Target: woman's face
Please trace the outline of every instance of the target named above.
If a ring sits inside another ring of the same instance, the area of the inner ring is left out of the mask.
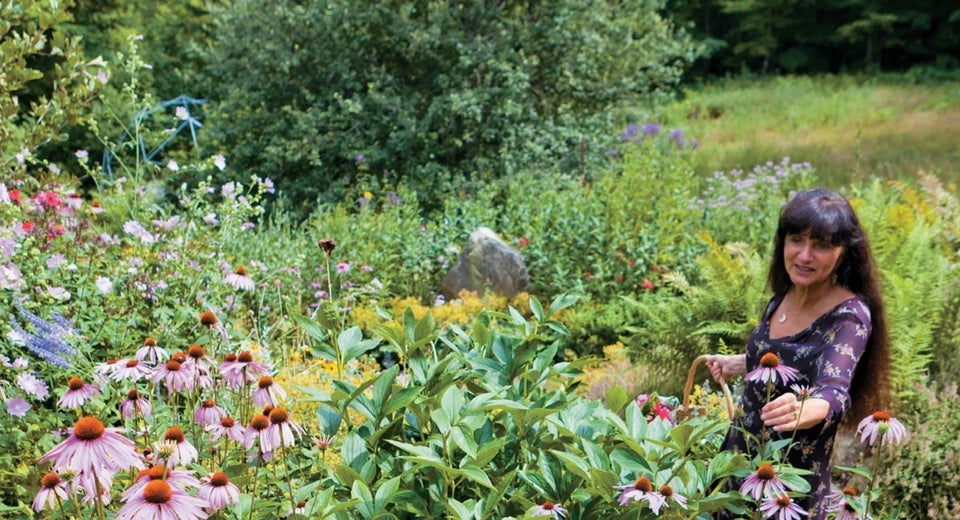
[[[784,265],[793,285],[810,287],[830,282],[843,250],[842,246],[831,244],[828,239],[815,239],[810,237],[808,232],[794,234],[786,234],[784,248]]]

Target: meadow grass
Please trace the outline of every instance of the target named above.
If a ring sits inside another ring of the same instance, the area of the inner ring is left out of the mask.
[[[960,81],[930,85],[915,85],[895,78],[867,79],[850,76],[824,76],[725,80],[685,90],[682,100],[661,109],[659,117],[664,124],[685,129],[687,135],[700,141],[700,148],[691,159],[696,171],[704,176],[718,170],[744,169],[788,156],[795,162],[808,161],[815,167],[822,182],[831,187],[840,187],[858,179],[878,176],[903,180],[912,178],[921,171],[933,174],[948,182],[960,183]]]

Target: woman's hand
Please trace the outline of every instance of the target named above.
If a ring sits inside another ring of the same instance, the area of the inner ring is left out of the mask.
[[[746,363],[744,354],[730,356],[724,355],[709,355],[706,360],[706,365],[715,381],[720,382],[726,381],[736,375],[745,373],[746,369]]]
[[[794,393],[785,393],[765,405],[761,410],[761,419],[767,427],[771,427],[777,432],[790,431],[796,429],[805,429],[815,426],[823,421],[829,411],[829,403],[823,399],[815,398],[809,398],[801,404]]]

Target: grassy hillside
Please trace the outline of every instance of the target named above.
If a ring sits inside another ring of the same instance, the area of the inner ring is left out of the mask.
[[[813,164],[827,184],[839,186],[861,177],[910,178],[921,170],[934,174],[949,182],[960,181],[960,85],[956,82],[933,85],[915,85],[891,79],[864,79],[847,76],[781,77],[760,80],[728,80],[686,90],[683,100],[663,110],[660,119],[667,124],[686,128],[688,135],[700,139],[701,145],[693,161],[698,173],[705,175],[714,171],[749,167],[789,155],[793,161],[807,161]]]

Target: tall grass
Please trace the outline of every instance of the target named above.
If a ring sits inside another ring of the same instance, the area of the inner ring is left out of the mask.
[[[683,100],[650,113],[665,124],[685,128],[688,134],[699,139],[702,145],[692,160],[697,173],[704,176],[716,171],[743,168],[788,156],[794,161],[808,161],[816,167],[821,181],[829,187],[841,187],[855,181],[876,176],[889,179],[912,180],[920,170],[931,173],[949,183],[960,180],[960,82],[948,82],[932,85],[915,85],[893,79],[866,79],[850,76],[824,76],[724,80],[685,90]]]

